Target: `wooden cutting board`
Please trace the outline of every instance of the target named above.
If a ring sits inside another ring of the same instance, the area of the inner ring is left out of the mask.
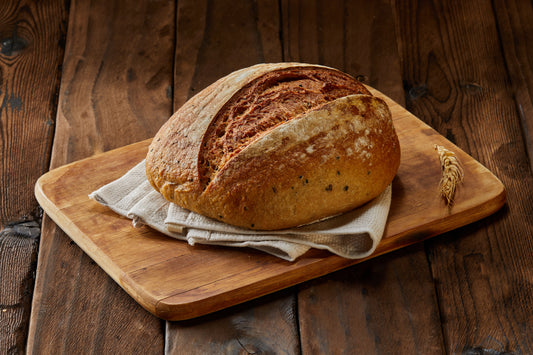
[[[146,309],[158,317],[169,320],[183,320],[213,312],[323,275],[476,221],[493,213],[505,204],[505,190],[501,182],[487,169],[399,105],[373,89],[376,96],[382,96],[389,104],[401,145],[402,161],[397,175],[393,182],[392,204],[384,236],[375,253],[366,259],[348,260],[323,251],[312,250],[293,263],[250,249],[207,246],[190,246],[185,242],[172,239],[147,227],[133,228],[130,220],[118,215],[87,197],[89,193],[119,177],[143,159],[146,153],[149,140],[127,146],[60,167],[43,175],[36,184],[36,197],[47,214],[128,293]],[[464,182],[459,186],[453,208],[448,208],[438,194],[441,171],[438,155],[434,148],[435,143],[456,153],[465,171]]]

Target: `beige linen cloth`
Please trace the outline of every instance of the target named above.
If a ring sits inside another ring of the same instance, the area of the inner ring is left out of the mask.
[[[191,245],[206,244],[236,247],[251,247],[292,262],[311,248],[324,249],[340,256],[353,259],[366,257],[374,251],[383,234],[390,207],[391,195],[391,185],[380,196],[363,206],[347,213],[315,223],[291,229],[272,231],[254,231],[228,225],[187,210],[165,200],[159,192],[155,191],[147,180],[143,160],[123,176],[91,193],[89,197],[121,215],[132,219],[134,226],[147,225],[171,237],[186,241]]]

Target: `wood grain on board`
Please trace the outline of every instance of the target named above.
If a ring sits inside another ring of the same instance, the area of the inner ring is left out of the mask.
[[[185,242],[166,237],[148,227],[133,228],[129,219],[120,216],[87,197],[91,192],[122,175],[144,158],[149,140],[127,146],[52,170],[40,178],[36,187],[36,196],[45,210],[71,238],[135,299],[149,311],[162,318],[172,320],[189,319],[244,302],[360,262],[335,256],[325,252],[313,251],[292,263],[265,254],[232,248],[192,247]],[[391,208],[384,236],[372,257],[392,251],[478,220],[493,213],[505,203],[505,190],[497,178],[489,171],[396,103],[374,90],[375,95],[385,99],[391,111],[401,144],[402,162],[394,180]],[[433,145],[442,145],[455,152],[462,163],[467,178],[456,193],[456,200],[451,210],[437,194],[442,169]]]

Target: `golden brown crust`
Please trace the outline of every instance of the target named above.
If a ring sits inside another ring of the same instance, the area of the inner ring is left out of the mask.
[[[371,94],[363,85],[346,74],[326,68],[316,67],[288,67],[267,72],[239,90],[220,110],[210,124],[204,136],[199,158],[200,168],[199,173],[204,189],[218,169],[252,142],[261,136],[266,134],[276,126],[337,98],[355,94]]]
[[[185,208],[234,225],[255,229],[280,229],[308,223],[352,209],[379,195],[392,180],[399,166],[400,150],[388,108],[383,101],[372,96],[364,89],[362,94],[349,94],[358,91],[353,88],[292,116],[290,120],[277,122],[264,129],[251,129],[253,138],[238,146],[238,152],[229,154],[220,153],[217,169],[209,172],[205,167],[206,159],[213,159],[213,138],[208,137],[225,105],[238,99],[244,88],[249,87],[270,73],[281,70],[341,73],[332,69],[298,63],[261,64],[236,72],[216,82],[189,101],[164,125],[150,146],[146,161],[147,175],[150,182],[167,199]],[[206,181],[206,170],[210,175]]]

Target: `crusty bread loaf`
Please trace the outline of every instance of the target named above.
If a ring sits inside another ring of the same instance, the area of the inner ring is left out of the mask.
[[[365,87],[352,77],[337,70],[321,66],[298,63],[258,64],[257,65],[234,72],[212,84],[185,103],[162,127],[150,145],[146,160],[147,179],[167,199],[185,208],[230,224],[247,228],[268,230],[287,228],[309,223],[347,211],[363,204],[379,195],[393,179],[399,166],[400,148],[389,110],[384,101],[371,95]]]

